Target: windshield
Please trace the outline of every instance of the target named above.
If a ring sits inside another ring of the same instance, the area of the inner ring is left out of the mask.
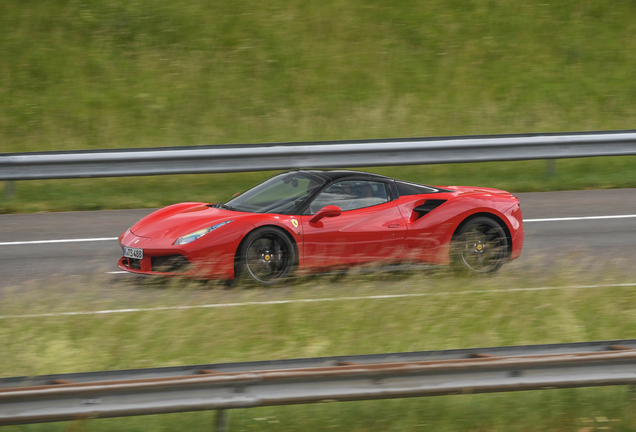
[[[288,172],[276,176],[260,184],[227,202],[226,206],[234,210],[248,212],[263,213],[292,214],[305,204],[308,200],[326,181],[318,176],[303,172]]]

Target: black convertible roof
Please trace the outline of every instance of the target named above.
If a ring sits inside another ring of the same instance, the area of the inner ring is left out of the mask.
[[[398,188],[399,195],[410,195],[427,193],[448,192],[452,192],[438,187],[425,185],[397,179],[377,174],[359,171],[349,170],[338,170],[340,169],[330,170],[303,169],[295,171],[311,174],[322,178],[329,182],[333,183],[345,179],[356,179],[388,181],[395,182]]]

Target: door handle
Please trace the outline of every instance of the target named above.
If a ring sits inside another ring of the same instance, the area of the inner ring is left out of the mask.
[[[388,228],[399,228],[400,226],[400,224],[398,223],[393,223],[389,225],[388,224]]]

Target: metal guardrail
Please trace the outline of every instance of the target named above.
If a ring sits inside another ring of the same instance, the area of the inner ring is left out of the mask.
[[[207,410],[219,410],[264,406],[444,395],[581,387],[636,384],[636,339],[583,343],[419,352],[226,364],[189,366],[178,368],[147,369],[4,379],[0,381],[0,425],[23,424],[93,418],[99,418]],[[225,427],[228,423],[220,415],[216,426]]]
[[[76,178],[235,172],[303,168],[357,167],[476,162],[568,158],[603,156],[636,155],[636,130],[547,134],[527,134],[370,140],[362,141],[308,142],[244,145],[231,145],[62,152],[0,154],[0,181]]]

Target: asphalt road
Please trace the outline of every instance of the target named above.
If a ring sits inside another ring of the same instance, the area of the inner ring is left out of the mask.
[[[28,283],[30,280],[73,275],[103,275],[110,271],[118,271],[115,264],[122,252],[115,240],[100,240],[80,242],[40,243],[49,240],[115,238],[152,209],[130,210],[4,215],[0,215],[0,288]],[[636,217],[627,218],[539,221],[533,220],[556,218],[575,218],[597,216],[636,215],[636,189],[556,192],[518,194],[525,219],[526,241],[522,257],[511,265],[520,266],[538,257],[550,261],[573,253],[606,259],[614,257],[629,258],[636,244]],[[15,244],[32,241],[38,243]]]

